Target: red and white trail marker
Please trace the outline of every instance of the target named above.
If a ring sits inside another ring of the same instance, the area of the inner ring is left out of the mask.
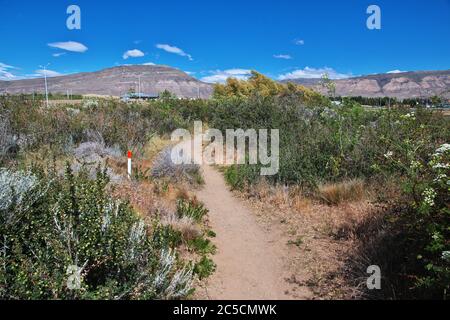
[[[128,178],[131,179],[132,175],[132,152],[130,151],[128,151]]]

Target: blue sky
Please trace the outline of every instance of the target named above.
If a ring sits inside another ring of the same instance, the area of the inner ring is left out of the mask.
[[[289,0],[225,0],[154,1],[134,0],[122,1],[82,0],[34,1],[0,0],[0,79],[16,79],[41,75],[40,66],[50,62],[48,74],[54,75],[97,70],[118,65],[153,63],[176,67],[206,81],[222,81],[228,76],[244,77],[251,68],[277,79],[299,76],[318,77],[326,71],[335,78],[392,71],[433,70],[450,69],[450,0],[371,0],[347,0],[343,1],[321,0],[311,1]],[[366,27],[367,7],[375,3],[381,8],[382,30],[370,30]],[[81,30],[68,30],[66,23],[68,6],[74,4],[81,8]]]

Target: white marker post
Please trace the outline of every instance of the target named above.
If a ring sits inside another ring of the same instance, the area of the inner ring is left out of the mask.
[[[131,181],[132,173],[132,152],[130,151],[128,151],[128,177]]]

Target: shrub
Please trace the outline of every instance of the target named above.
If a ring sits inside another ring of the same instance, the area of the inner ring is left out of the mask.
[[[418,248],[417,257],[419,262],[426,270],[422,276],[418,278],[416,284],[417,288],[427,291],[427,294],[432,296],[446,298],[446,294],[450,288],[450,261],[449,257],[450,247],[450,179],[448,175],[450,167],[450,144],[444,144],[431,154],[428,163],[421,163],[420,160],[412,161],[409,165],[409,178],[405,183],[406,192],[412,196],[410,206],[414,213],[411,227],[417,238],[423,240],[422,246]]]
[[[5,299],[170,299],[186,297],[191,291],[193,271],[189,266],[183,267],[167,244],[157,243],[150,229],[138,217],[128,204],[108,197],[107,187],[108,179],[106,173],[99,171],[95,180],[90,180],[84,172],[74,175],[68,165],[64,177],[59,177],[53,173],[45,174],[42,170],[34,169],[33,173],[2,171],[0,177],[2,183],[1,198],[11,197],[14,201],[3,201],[0,210],[0,245],[4,250],[0,261],[3,266],[0,271],[0,298]],[[75,279],[79,279],[79,287],[68,286]],[[79,274],[79,278],[70,278],[75,274]]]
[[[379,170],[385,170],[391,174],[396,171],[402,173],[397,179],[397,183],[402,191],[396,198],[389,199],[391,203],[383,210],[382,214],[368,215],[356,228],[352,227],[352,233],[360,240],[355,254],[351,256],[350,269],[357,268],[351,273],[358,274],[364,273],[368,264],[375,264],[382,267],[383,281],[382,290],[374,296],[374,292],[365,292],[367,297],[404,299],[447,299],[450,281],[450,264],[447,257],[450,246],[450,240],[449,228],[450,224],[448,204],[450,200],[448,169],[450,165],[450,149],[448,144],[444,144],[438,147],[429,156],[424,156],[422,148],[428,149],[428,145],[416,140],[402,145],[402,152],[398,148],[395,152],[387,152],[385,166]]]
[[[211,242],[209,239],[206,239],[200,236],[198,236],[187,243],[195,250],[195,251],[204,255],[211,254],[215,254],[216,252],[216,248]]]
[[[178,215],[180,218],[187,217],[192,219],[197,222],[201,222],[203,218],[208,212],[208,211],[204,206],[203,204],[199,202],[179,199],[177,202],[177,211]]]
[[[186,180],[192,183],[196,182],[200,182],[198,178],[200,167],[195,164],[174,164],[172,160],[172,146],[163,150],[153,163],[152,172],[152,176],[155,178],[168,178],[175,182],[180,182]]]
[[[243,190],[247,186],[252,183],[256,182],[259,177],[259,173],[258,166],[240,165],[233,165],[224,169],[224,175],[226,182],[230,185],[233,190]]]
[[[11,131],[9,119],[8,115],[2,115],[0,112],[0,160],[18,148],[16,139],[15,138],[11,133]]]
[[[197,263],[195,264],[194,269],[195,274],[197,274],[200,280],[208,277],[212,274],[213,274],[216,269],[216,266],[212,260],[205,256],[202,256],[201,260]]]
[[[190,217],[186,216],[180,217],[176,214],[171,213],[163,216],[162,221],[161,221],[163,225],[167,225],[179,232],[180,232],[182,237],[185,242],[188,242],[197,238],[200,236],[200,231],[194,220]]]

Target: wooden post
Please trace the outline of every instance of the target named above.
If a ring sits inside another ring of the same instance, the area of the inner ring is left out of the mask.
[[[132,152],[130,151],[128,151],[128,177],[131,181],[132,173]]]

